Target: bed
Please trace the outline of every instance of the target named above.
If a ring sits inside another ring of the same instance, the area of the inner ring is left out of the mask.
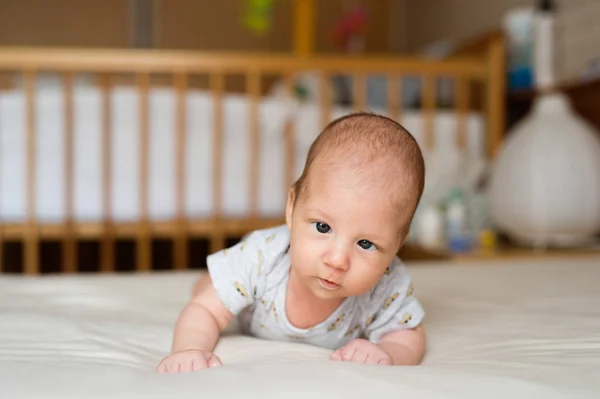
[[[186,271],[125,274],[32,276],[2,275],[0,281],[0,396],[7,398],[156,398],[160,397],[329,398],[399,397],[420,398],[515,398],[572,399],[597,398],[600,390],[600,256],[585,259],[499,260],[475,263],[431,263],[409,264],[409,269],[427,313],[425,324],[428,331],[429,349],[422,367],[396,368],[334,363],[327,360],[327,351],[297,343],[268,342],[239,335],[233,325],[215,350],[224,362],[223,367],[185,375],[159,375],[154,373],[155,367],[168,350],[174,322],[200,272]]]

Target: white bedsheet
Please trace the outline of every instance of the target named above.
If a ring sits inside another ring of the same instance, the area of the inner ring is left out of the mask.
[[[314,103],[291,107],[289,102],[271,95],[260,100],[259,213],[263,216],[279,216],[283,213],[286,195],[284,187],[284,126],[288,118],[295,118],[297,135],[295,157],[295,177],[300,175],[309,146],[319,132],[321,120],[319,107]],[[65,189],[64,98],[62,90],[56,86],[42,87],[36,92],[36,127],[37,137],[36,160],[36,217],[42,221],[62,221],[65,217]],[[74,88],[74,159],[76,173],[74,177],[74,216],[77,221],[96,221],[102,219],[103,170],[101,153],[102,123],[101,94],[95,86],[81,85]],[[112,217],[118,221],[137,220],[140,215],[138,196],[139,184],[139,125],[138,94],[132,87],[116,87],[111,91],[112,183]],[[169,88],[153,88],[150,93],[149,215],[152,220],[171,219],[176,213],[175,142],[175,94]],[[22,91],[0,92],[0,221],[22,221],[26,216],[26,178],[25,99]],[[212,150],[213,102],[210,92],[195,90],[187,92],[187,162],[185,209],[188,217],[206,217],[214,208],[212,201]],[[224,97],[223,211],[226,216],[246,216],[250,208],[249,104],[245,96],[229,94]],[[452,144],[456,131],[456,115],[452,112],[438,112],[434,117],[436,142],[441,146]],[[467,119],[469,145],[473,153],[483,153],[483,121],[479,114],[473,113]],[[419,111],[406,111],[401,122],[421,141],[424,119]],[[332,110],[332,119],[345,114],[352,109],[337,107]]]
[[[478,266],[425,264],[411,269],[418,293],[427,312],[426,324],[429,340],[429,351],[422,366],[413,368],[369,366],[327,361],[328,351],[295,343],[269,342],[233,335],[223,338],[216,351],[224,363],[223,367],[185,375],[156,375],[153,370],[169,348],[173,324],[198,274],[192,273],[110,276],[80,276],[29,278],[1,276],[0,284],[0,397],[41,399],[52,398],[205,398],[220,397],[257,399],[272,398],[509,398],[599,398],[600,391],[600,256],[589,260],[517,261],[507,261]]]

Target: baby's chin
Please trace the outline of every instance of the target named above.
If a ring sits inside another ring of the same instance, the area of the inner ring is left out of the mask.
[[[315,295],[319,298],[325,300],[338,299],[342,299],[355,296],[359,296],[369,291],[371,287],[358,287],[350,285],[345,285],[343,284],[336,287],[333,287],[325,282],[320,281],[320,279],[316,278],[311,287]]]

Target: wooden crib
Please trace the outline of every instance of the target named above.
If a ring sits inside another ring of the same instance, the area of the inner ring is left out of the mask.
[[[401,77],[409,75],[421,77],[420,115],[424,124],[422,144],[429,149],[435,141],[436,81],[441,77],[454,79],[457,145],[465,146],[466,115],[477,105],[484,121],[487,156],[493,156],[502,139],[504,119],[504,38],[494,33],[452,57],[442,60],[407,57],[367,57],[193,52],[189,51],[31,48],[0,48],[0,73],[19,77],[19,85],[7,87],[1,92],[21,96],[19,115],[23,115],[20,133],[4,128],[0,119],[0,135],[8,136],[18,134],[22,136],[22,166],[23,216],[13,221],[1,203],[9,193],[0,193],[0,214],[4,213],[0,225],[0,250],[5,242],[21,242],[23,251],[22,273],[33,274],[40,273],[40,243],[46,240],[58,241],[62,244],[61,272],[77,272],[78,243],[87,240],[97,241],[100,246],[100,272],[114,271],[115,244],[118,239],[135,240],[135,268],[139,271],[151,270],[152,239],[159,238],[173,242],[172,263],[174,268],[189,268],[189,240],[194,237],[208,239],[210,252],[223,248],[228,237],[238,237],[254,229],[283,222],[283,212],[266,215],[260,212],[259,183],[261,152],[261,113],[268,79],[281,78],[287,95],[271,95],[269,102],[284,101],[295,104],[293,93],[297,76],[308,71],[318,78],[318,100],[314,105],[320,114],[319,125],[324,126],[332,117],[332,91],[329,77],[341,73],[353,77],[353,110],[366,110],[366,78],[373,75],[386,76],[387,101],[386,112],[402,123],[404,114],[400,96]],[[40,217],[36,207],[45,194],[39,180],[46,167],[40,168],[38,151],[42,138],[38,131],[47,123],[36,119],[41,100],[37,99],[36,79],[49,71],[60,77],[63,106],[59,111],[64,122],[60,127],[64,148],[61,195],[63,219],[47,221]],[[98,202],[102,216],[93,220],[82,219],[75,216],[75,182],[77,174],[77,147],[75,134],[78,109],[75,79],[82,74],[93,77],[92,86],[99,97],[97,122],[101,125],[88,126],[101,132],[96,151],[99,160],[102,190]],[[139,132],[136,181],[138,214],[134,219],[122,220],[112,217],[114,178],[111,161],[115,154],[115,137],[111,132],[117,109],[111,103],[111,88],[129,86],[139,102],[133,114]],[[153,114],[149,92],[156,87],[167,88],[173,96],[174,106],[171,129],[173,145],[163,151],[171,151],[175,210],[169,217],[156,219],[150,216],[149,159]],[[186,133],[190,116],[188,91],[201,86],[202,91],[211,95],[210,153],[212,158],[210,191],[205,191],[211,202],[210,212],[195,217],[186,211],[186,193],[190,179],[198,170],[189,169],[189,137]],[[242,168],[248,172],[248,205],[241,214],[233,215],[224,212],[224,131],[228,121],[223,105],[224,97],[247,101],[245,120],[236,122],[247,127],[247,162]],[[296,127],[298,120],[284,119],[281,191],[276,193],[283,201],[298,172],[297,138],[305,133]],[[231,93],[225,85],[232,75],[244,82],[242,93]],[[13,178],[12,172],[0,171],[0,178]],[[3,268],[4,256],[0,256],[0,272]],[[11,190],[6,182],[0,189]],[[7,112],[5,119],[15,112]]]

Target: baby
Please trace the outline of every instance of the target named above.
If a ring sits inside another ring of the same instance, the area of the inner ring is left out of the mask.
[[[303,173],[289,192],[284,225],[251,233],[238,244],[208,257],[208,275],[197,283],[192,300],[183,310],[175,326],[172,353],[162,360],[157,368],[158,372],[173,373],[188,372],[221,365],[221,361],[213,352],[221,332],[237,316],[244,332],[264,339],[293,341],[331,349],[330,360],[385,365],[415,365],[420,363],[425,353],[425,333],[421,323],[425,312],[416,298],[407,270],[396,255],[405,240],[424,185],[424,161],[418,145],[411,135],[396,122],[381,116],[359,113],[339,118],[328,125],[311,146]]]

